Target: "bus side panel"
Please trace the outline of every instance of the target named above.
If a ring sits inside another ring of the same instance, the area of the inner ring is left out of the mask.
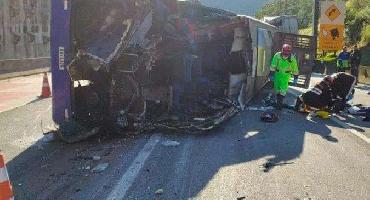
[[[64,0],[52,0],[52,4],[51,25],[51,50],[52,72],[52,84],[53,96],[52,101],[53,115],[53,119],[55,123],[59,124],[64,122],[66,117],[69,117],[71,114],[71,83],[66,67],[70,59],[70,1]]]
[[[269,67],[271,60],[272,53],[271,48],[273,42],[272,37],[276,31],[276,27],[262,22],[253,18],[249,18],[249,29],[251,37],[251,46],[252,52],[251,50],[252,58],[252,71],[248,74],[247,81],[247,86],[246,99],[250,100],[256,96],[262,89],[268,81]],[[263,40],[258,37],[258,33],[259,29],[263,34]],[[258,55],[262,53],[264,55]]]

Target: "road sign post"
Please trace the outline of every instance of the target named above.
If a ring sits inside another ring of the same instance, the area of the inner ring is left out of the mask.
[[[320,9],[320,0],[314,0],[314,7],[313,25],[313,35],[315,39],[313,43],[315,51],[314,56],[316,58],[317,58],[317,54],[318,40],[318,27],[319,23]]]

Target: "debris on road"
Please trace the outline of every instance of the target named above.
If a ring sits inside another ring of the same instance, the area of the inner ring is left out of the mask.
[[[159,189],[155,191],[155,193],[156,195],[160,195],[164,193],[164,190],[163,189]]]
[[[237,200],[245,200],[247,198],[245,197],[238,197]]]
[[[349,108],[348,108],[347,112],[351,114],[356,116],[360,116],[364,117],[363,120],[363,121],[368,122],[370,121],[370,107],[368,106],[364,106],[360,104],[359,105],[355,105]]]
[[[105,171],[107,167],[108,169],[109,163],[102,163],[96,166],[96,167],[92,169],[92,172],[96,173],[100,173],[104,171],[104,169]]]
[[[84,126],[74,120],[70,120],[70,121],[64,123],[60,125],[59,129],[57,132],[59,137],[65,142],[69,143],[73,143],[86,139],[91,136],[95,135],[99,132],[101,127],[94,127]]]
[[[273,168],[276,166],[280,166],[294,164],[294,162],[281,162],[277,163],[270,161],[268,161],[262,165],[263,169],[264,172],[268,172]]]
[[[253,111],[261,111],[265,112],[269,110],[274,110],[274,107],[270,106],[266,107],[262,106],[263,107],[248,107],[244,110]]]
[[[56,138],[53,132],[49,132],[51,133],[45,134],[41,140],[41,142],[45,143],[49,143],[55,141]]]
[[[316,116],[322,119],[330,119],[330,117],[329,112],[325,111],[317,111],[316,114]]]
[[[262,104],[266,107],[272,106],[276,103],[276,99],[274,97],[272,93],[270,93],[262,100]]]
[[[353,106],[349,108],[348,111],[350,114],[354,115],[358,114],[358,112],[362,109],[358,106]]]
[[[163,141],[161,144],[164,146],[171,147],[179,146],[181,144],[179,142],[170,140],[165,140],[167,141]]]
[[[93,156],[93,158],[91,158],[95,161],[97,161],[101,160],[101,157],[99,156]]]
[[[274,113],[270,112],[266,112],[262,113],[260,118],[261,120],[261,121],[269,123],[274,123],[278,121],[279,121],[279,117]]]

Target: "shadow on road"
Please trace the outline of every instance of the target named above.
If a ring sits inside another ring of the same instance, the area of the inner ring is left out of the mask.
[[[192,144],[189,152],[184,154],[188,156],[188,165],[184,169],[184,174],[179,176],[176,162],[179,162],[180,156],[172,155],[173,159],[169,159],[171,153],[164,150],[159,151],[158,155],[152,155],[147,164],[150,172],[141,172],[142,179],[136,179],[137,185],[156,185],[158,180],[179,179],[180,186],[170,181],[166,182],[166,191],[181,191],[177,193],[162,195],[163,199],[185,199],[196,197],[211,181],[222,168],[258,160],[262,160],[258,167],[264,173],[268,173],[276,167],[283,167],[295,164],[303,151],[306,134],[314,134],[331,143],[335,143],[339,141],[331,135],[331,131],[326,123],[331,122],[318,119],[306,119],[306,116],[286,110],[281,113],[280,121],[269,125],[258,120],[261,112],[255,111],[243,112],[233,118],[222,127],[206,135],[198,136],[171,136],[180,139],[189,140]],[[139,143],[139,139],[107,136],[99,136],[77,144],[66,144],[59,142],[48,143],[40,146],[40,141],[26,149],[13,159],[8,162],[8,167],[18,199],[65,199],[77,193],[84,192],[84,185],[90,184],[96,187],[103,187],[102,191],[109,193],[110,187],[105,187],[108,182],[114,185],[114,175],[118,166],[117,162],[121,162],[119,156],[127,151],[127,146],[140,149],[146,143]],[[83,168],[89,166],[94,167],[98,162],[110,162],[110,168],[102,174],[96,175]],[[95,162],[90,158],[95,155],[102,156],[102,161]],[[139,188],[134,195],[140,196],[143,191]],[[148,179],[146,173],[151,173],[154,179]],[[104,184],[99,185],[93,182],[103,180]],[[28,120],[30,124],[39,123]],[[124,173],[124,168],[118,173]],[[187,188],[179,190],[178,187]]]
[[[259,112],[244,112],[234,118],[222,129],[214,131],[211,135],[195,137],[193,146],[188,159],[189,165],[186,169],[186,176],[179,179],[186,179],[183,186],[166,185],[165,190],[175,191],[180,196],[172,195],[167,196],[163,199],[184,199],[195,198],[204,190],[223,168],[242,164],[254,161],[258,161],[259,165],[254,167],[259,168],[262,173],[268,173],[276,167],[283,167],[293,165],[297,162],[303,150],[306,134],[313,134],[319,136],[324,142],[337,143],[338,139],[332,136],[330,130],[325,122],[319,119],[306,120],[306,116],[298,114],[283,114],[279,122],[274,124],[267,124],[259,121]],[[163,174],[173,173],[174,172],[161,172],[164,166],[171,165],[164,160],[158,168],[152,169],[154,173]],[[181,193],[177,187],[187,188]],[[170,177],[178,177],[179,175],[174,173]],[[333,123],[329,125],[335,126]]]

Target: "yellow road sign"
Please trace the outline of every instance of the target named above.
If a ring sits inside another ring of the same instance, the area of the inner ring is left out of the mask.
[[[341,14],[341,13],[337,6],[333,4],[334,5],[332,5],[325,11],[325,15],[332,21],[333,21],[338,18]]]
[[[320,24],[319,44],[319,49],[322,50],[341,50],[344,44],[344,25],[328,24]]]
[[[320,17],[320,24],[344,24],[345,14],[346,10],[345,9],[345,1],[340,0],[336,0],[334,1],[321,1],[320,4],[320,8],[321,12]]]

